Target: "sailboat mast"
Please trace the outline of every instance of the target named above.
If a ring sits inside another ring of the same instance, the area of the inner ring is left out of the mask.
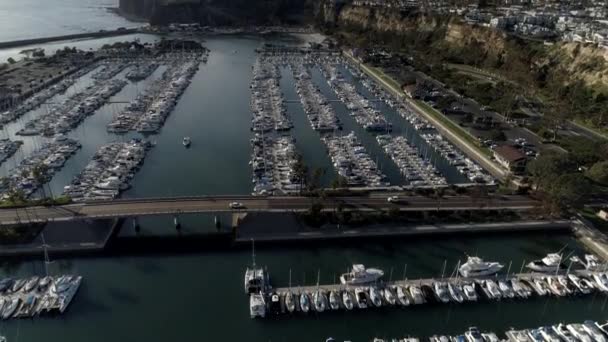
[[[255,271],[256,266],[255,257],[255,252],[254,239],[251,239],[252,243],[252,266]]]

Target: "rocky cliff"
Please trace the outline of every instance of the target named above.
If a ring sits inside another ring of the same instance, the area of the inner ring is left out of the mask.
[[[497,30],[465,23],[458,17],[440,16],[421,13],[380,9],[370,7],[345,5],[338,11],[335,22],[330,18],[324,18],[338,32],[346,32],[351,36],[365,37],[366,42],[381,42],[413,51],[437,62],[447,62],[462,63],[497,70],[510,78],[523,84],[556,85],[568,86],[579,82],[595,93],[604,92],[608,87],[608,67],[606,51],[590,44],[566,43],[560,42],[550,45],[511,36]]]

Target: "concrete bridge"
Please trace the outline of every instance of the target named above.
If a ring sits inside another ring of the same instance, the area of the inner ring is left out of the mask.
[[[308,210],[316,199],[308,197],[285,196],[281,197],[231,196],[207,196],[203,197],[191,197],[120,199],[111,201],[69,204],[60,206],[44,206],[0,209],[0,225],[8,225],[22,223],[49,222],[57,222],[77,220],[136,217],[156,215],[176,215],[190,213],[255,212],[303,212]],[[490,197],[482,199],[460,196],[448,196],[440,199],[416,196],[412,197],[404,197],[400,204],[389,203],[385,195],[376,194],[371,196],[329,197],[321,201],[324,212],[337,210],[370,212],[397,208],[401,211],[448,211],[481,210],[528,210],[534,208],[537,203],[532,199],[522,196],[512,196]],[[232,209],[229,204],[233,202],[240,202],[243,207],[239,209]]]

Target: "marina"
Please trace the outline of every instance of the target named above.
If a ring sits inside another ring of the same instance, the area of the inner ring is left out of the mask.
[[[252,91],[251,106],[253,117],[253,125],[252,130],[257,133],[262,132],[268,132],[274,130],[278,132],[283,131],[287,131],[294,127],[287,114],[282,93],[279,86],[280,72],[279,68],[274,64],[272,60],[264,56],[258,56],[258,58],[253,66],[253,77],[251,87]]]
[[[520,273],[498,275],[504,266],[494,262],[486,262],[478,257],[469,257],[463,265],[459,262],[450,276],[445,277],[445,262],[440,278],[414,279],[406,279],[407,264],[403,269],[403,280],[383,282],[380,278],[384,277],[384,271],[375,268],[367,269],[361,264],[353,265],[350,271],[340,276],[340,284],[319,284],[319,279],[316,286],[302,286],[283,288],[273,288],[270,284],[270,276],[266,269],[253,267],[245,274],[245,292],[250,293],[250,310],[251,318],[262,318],[272,315],[332,311],[336,310],[373,309],[412,306],[426,304],[462,304],[466,302],[513,300],[526,300],[533,297],[553,296],[557,298],[561,297],[590,295],[594,292],[608,294],[608,275],[604,264],[596,265],[597,258],[593,255],[586,255],[584,263],[577,257],[572,258],[567,269],[561,269],[562,254],[551,253],[542,259],[522,266]],[[537,263],[554,268],[537,272]],[[522,273],[525,267],[528,272]]]
[[[41,315],[56,313],[62,314],[67,310],[78,290],[82,280],[82,276],[65,275],[56,277],[48,276],[42,278],[37,276],[23,279],[17,279],[5,278],[0,281],[0,315],[3,320],[14,318],[32,318]]]
[[[9,139],[0,139],[0,164],[2,163],[9,158],[15,153],[16,153],[19,148],[23,143],[21,140],[12,141]]]
[[[173,110],[178,100],[190,83],[193,76],[198,70],[203,54],[196,52],[182,54],[174,54],[163,57],[170,60],[168,65],[161,78],[157,80],[148,88],[146,92],[142,93],[133,101],[107,125],[107,130],[112,133],[126,133],[130,131],[136,131],[142,133],[157,133],[163,125],[167,117]]]
[[[129,181],[133,178],[135,173],[143,162],[148,149],[152,147],[151,143],[142,141],[134,138],[132,141],[125,143],[112,143],[101,147],[97,153],[93,156],[93,160],[87,165],[80,175],[76,176],[70,185],[67,185],[64,189],[64,194],[69,196],[72,200],[77,202],[81,201],[110,200],[118,196],[120,192],[129,188]]]
[[[445,335],[433,335],[427,338],[421,338],[409,336],[401,338],[389,338],[389,339],[377,337],[372,340],[372,342],[418,342],[422,341],[437,342],[545,342],[578,341],[582,342],[591,341],[604,342],[608,340],[608,322],[603,323],[590,320],[587,320],[582,323],[573,323],[569,324],[563,323],[542,326],[530,329],[520,329],[512,328],[504,333],[504,338],[499,338],[497,333],[490,331],[482,331],[476,327],[470,327],[464,332],[455,336]],[[328,338],[325,342],[336,341],[334,338]]]
[[[284,194],[296,191],[301,188],[300,180],[297,179],[294,168],[297,161],[297,156],[293,139],[285,136],[276,138],[261,135],[257,135],[252,139],[253,153],[251,163],[253,174],[252,182],[254,182],[253,195]]]

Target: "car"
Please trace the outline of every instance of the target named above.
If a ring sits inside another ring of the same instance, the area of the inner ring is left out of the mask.
[[[402,198],[398,196],[391,196],[387,198],[387,201],[390,203],[395,203],[395,204],[399,203],[403,204],[407,202]]]
[[[229,205],[230,208],[233,209],[242,209],[246,207],[242,204],[243,203],[238,202],[231,202]]]

